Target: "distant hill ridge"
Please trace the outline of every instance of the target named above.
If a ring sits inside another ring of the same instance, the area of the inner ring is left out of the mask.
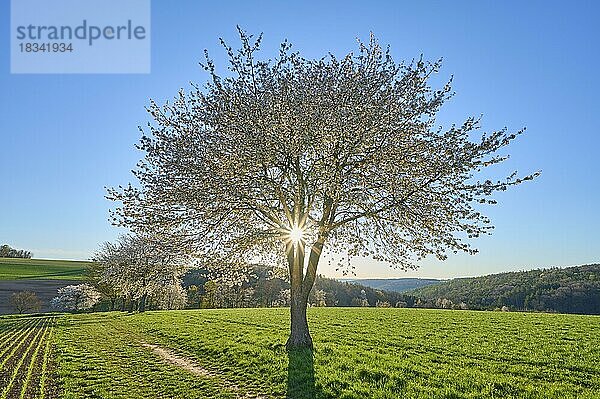
[[[380,290],[402,293],[418,288],[443,282],[445,280],[418,278],[372,278],[367,279],[340,279],[340,281],[361,285]]]
[[[585,265],[565,268],[538,269],[527,271],[509,272],[470,278],[459,278],[411,290],[406,294],[416,296],[422,300],[431,302],[446,299],[456,303],[464,302],[471,309],[493,309],[505,306],[512,310],[541,311],[567,313],[600,314],[600,264]]]

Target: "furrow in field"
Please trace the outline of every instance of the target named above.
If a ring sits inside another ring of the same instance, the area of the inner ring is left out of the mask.
[[[27,392],[32,390],[30,389],[34,386],[31,382],[34,376],[38,375],[41,368],[41,361],[40,363],[41,356],[39,356],[40,349],[44,346],[44,344],[48,338],[48,335],[51,328],[50,321],[48,320],[44,328],[44,331],[41,338],[38,343],[31,357],[31,359],[27,368],[25,380],[22,385],[20,394],[19,398],[24,399]],[[34,397],[29,395],[26,397]]]
[[[11,329],[0,346],[0,348],[2,351],[0,354],[0,359],[4,352],[6,348],[15,343],[19,336],[36,324],[40,319],[30,319],[16,325],[13,325]]]
[[[37,328],[37,332],[29,342],[28,346],[21,346],[22,349],[20,355],[14,358],[12,367],[12,373],[9,380],[4,389],[0,395],[0,399],[4,399],[8,398],[12,388],[19,375],[19,372],[27,360],[30,360],[30,356],[31,351],[39,341],[41,335],[45,328],[46,323],[45,322]],[[15,397],[14,395],[10,395],[11,398]]]
[[[13,322],[8,322],[2,325],[0,329],[0,347],[4,345],[6,341],[6,337],[7,337],[16,330],[20,329],[22,325],[26,323],[28,321],[26,320],[17,320]]]
[[[2,340],[0,342],[0,350],[2,350],[2,353],[0,353],[0,360],[5,353],[4,349],[9,345],[14,343],[14,339],[17,335],[21,334],[24,330],[32,326],[37,320],[28,320],[15,325],[11,325],[10,329],[2,336]]]
[[[22,351],[33,338],[39,323],[39,320],[35,325],[25,330],[24,334],[20,335],[19,338],[14,340],[14,345],[10,346],[2,359],[0,366],[0,395],[9,383],[15,365],[19,360],[19,352]]]
[[[40,324],[42,322],[38,320],[35,324],[24,330],[19,335],[14,337],[12,342],[4,350],[0,355],[0,359],[2,359],[0,363],[0,371],[2,371],[5,365],[23,343],[27,341],[27,338],[30,338],[32,334]],[[10,352],[7,354],[5,353]]]
[[[30,397],[36,397],[39,399],[44,399],[48,388],[47,382],[48,368],[48,364],[50,360],[49,355],[51,350],[50,346],[52,338],[54,332],[55,320],[56,319],[52,318],[50,326],[50,330],[44,346],[44,349],[41,366],[40,373],[39,383],[37,387],[38,389],[39,395],[35,395],[36,388]]]
[[[5,345],[0,353],[0,370],[6,359],[6,355],[13,347],[19,343],[21,339],[31,331],[40,320],[35,320],[19,329],[14,330],[14,333],[9,336],[7,340]]]
[[[21,329],[20,323],[19,325],[10,325],[6,327],[5,328],[0,335],[0,350],[7,345],[8,345],[11,340],[12,336],[18,333]]]

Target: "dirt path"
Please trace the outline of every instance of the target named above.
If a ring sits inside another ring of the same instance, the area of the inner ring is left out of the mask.
[[[141,345],[145,348],[152,350],[154,353],[165,361],[173,365],[186,370],[191,373],[200,376],[218,379],[224,387],[236,394],[237,398],[244,399],[254,398],[255,399],[268,399],[268,397],[264,395],[253,393],[246,393],[237,385],[225,379],[223,375],[210,371],[202,367],[192,360],[188,358],[178,355],[175,351],[153,344],[142,342]]]

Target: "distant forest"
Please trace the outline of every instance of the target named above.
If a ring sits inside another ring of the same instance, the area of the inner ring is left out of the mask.
[[[268,268],[257,266],[251,278],[244,284],[237,286],[231,286],[206,279],[205,270],[191,270],[184,278],[183,284],[187,294],[187,308],[267,307],[289,306],[290,296],[289,283],[283,279],[270,277],[272,271]],[[415,305],[416,298],[395,292],[390,292],[359,285],[318,276],[315,285],[309,297],[310,306],[371,307],[411,307]]]
[[[319,276],[309,297],[309,306],[326,307],[394,307],[517,311],[531,311],[588,314],[600,314],[600,265],[595,264],[566,268],[556,268],[504,273],[472,278],[462,278],[445,281],[401,293],[363,286],[354,282],[345,282]],[[290,287],[288,282],[276,276],[273,269],[256,265],[250,279],[244,282],[233,285],[207,279],[207,271],[199,269],[190,270],[184,277],[182,286],[184,297],[181,307],[196,308],[287,307],[290,302]],[[105,298],[96,310],[121,309],[135,309],[135,301],[105,294]],[[150,299],[146,309],[161,309],[160,305]]]
[[[460,278],[412,290],[408,294],[416,296],[428,307],[447,301],[452,304],[463,303],[470,309],[489,310],[505,307],[506,310],[555,312],[563,313],[600,314],[600,264],[587,265],[565,268],[554,268],[496,274],[472,278]]]
[[[446,280],[421,278],[390,278],[370,279],[341,279],[340,281],[371,287],[380,290],[397,292],[402,293],[426,286],[439,283]]]
[[[363,306],[490,310],[555,312],[564,313],[600,314],[600,264],[562,268],[556,268],[504,273],[472,278],[462,278],[446,281],[401,293],[367,287],[353,282],[344,282],[319,276],[310,296],[309,304],[313,306]],[[257,266],[252,279],[237,288],[206,280],[201,270],[192,271],[183,279],[188,298],[188,307],[201,308],[289,306],[289,284],[280,278],[267,278],[271,271]]]
[[[19,250],[11,248],[9,245],[4,244],[0,246],[0,258],[18,258],[31,259],[32,255],[32,253],[28,251],[24,250]]]
[[[308,303],[313,306],[374,307],[406,307],[483,310],[528,311],[592,314],[600,314],[600,265],[594,264],[560,269],[556,268],[497,274],[473,278],[462,278],[437,283],[403,293],[393,292],[368,287],[352,282],[343,282],[320,276],[317,280]],[[286,281],[276,278],[268,278],[269,270],[257,266],[253,279],[238,287],[231,287],[207,280],[199,270],[189,272],[184,281],[188,298],[188,307],[198,308],[213,307],[254,307],[289,306],[289,285]]]

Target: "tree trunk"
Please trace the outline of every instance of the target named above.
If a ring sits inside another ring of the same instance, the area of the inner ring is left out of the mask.
[[[304,272],[305,248],[303,241],[296,244],[287,243],[286,249],[289,267],[291,292],[290,311],[291,315],[290,322],[290,335],[286,344],[287,350],[298,349],[313,349],[313,342],[309,331],[307,319],[307,307],[309,294],[314,285],[317,267],[324,243],[325,239],[325,235],[320,235],[311,250],[305,277]]]
[[[148,293],[144,293],[141,298],[139,306],[139,310],[140,312],[144,312],[146,308],[147,294]]]
[[[293,292],[292,290],[291,296],[290,311],[291,315],[290,330],[290,335],[286,344],[286,348],[289,350],[293,349],[306,348],[312,349],[313,347],[312,339],[310,334],[307,319],[307,300],[301,292]]]
[[[129,303],[129,307],[128,311],[129,313],[133,313],[135,306],[135,302],[133,298],[131,298]]]

